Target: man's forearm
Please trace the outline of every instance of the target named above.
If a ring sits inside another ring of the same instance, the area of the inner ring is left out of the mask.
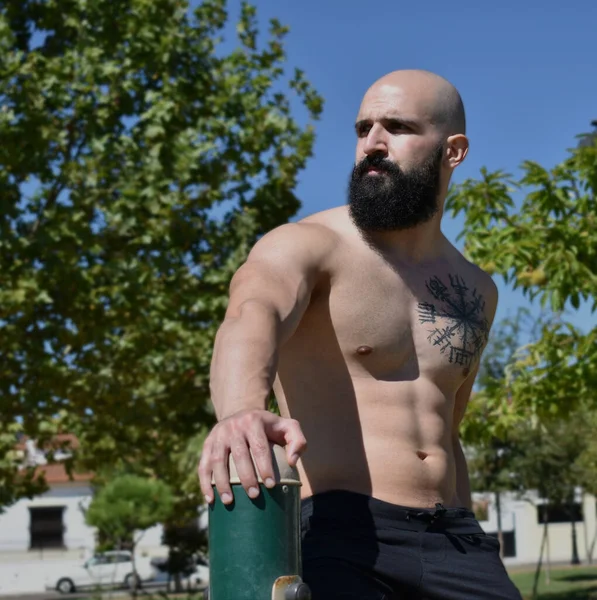
[[[453,445],[456,474],[456,496],[455,501],[462,507],[472,509],[472,502],[468,469],[466,459],[459,438],[457,438],[453,441]]]
[[[210,379],[211,398],[215,408],[217,419],[221,420],[237,412],[247,409],[265,409],[277,369],[277,356],[279,320],[273,311],[257,303],[252,303],[243,307],[239,315],[233,318],[227,318],[221,325],[216,338],[211,366]]]

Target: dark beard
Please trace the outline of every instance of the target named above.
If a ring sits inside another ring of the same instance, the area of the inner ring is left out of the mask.
[[[438,200],[440,181],[440,172],[443,150],[440,145],[430,156],[424,164],[405,172],[392,162],[377,154],[367,156],[354,167],[349,184],[349,213],[353,223],[362,231],[371,232],[394,231],[408,229],[429,221],[439,210]],[[367,175],[368,168],[375,168],[381,172],[377,175]]]

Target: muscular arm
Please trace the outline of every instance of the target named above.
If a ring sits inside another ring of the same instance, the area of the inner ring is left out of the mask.
[[[210,377],[211,394],[218,421],[245,409],[264,409],[276,374],[279,348],[294,332],[309,303],[312,292],[322,271],[324,261],[330,245],[330,234],[320,226],[311,224],[287,224],[269,233],[255,245],[246,263],[237,271],[231,283],[229,304],[225,318],[217,333],[213,354]]]

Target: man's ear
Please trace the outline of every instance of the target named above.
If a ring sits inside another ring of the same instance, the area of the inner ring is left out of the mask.
[[[462,163],[468,154],[469,144],[468,138],[462,134],[458,134],[448,137],[447,140],[446,159],[449,167],[453,169]]]

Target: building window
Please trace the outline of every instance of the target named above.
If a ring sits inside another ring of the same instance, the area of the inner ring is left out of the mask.
[[[546,520],[550,523],[570,523],[573,518],[575,522],[583,522],[584,520],[582,506],[580,503],[574,503],[572,504],[559,505],[549,504],[545,504],[537,506],[537,515],[538,523],[543,524]]]
[[[55,507],[30,507],[30,549],[60,549],[64,548],[64,532],[63,513],[65,507],[61,506]]]

